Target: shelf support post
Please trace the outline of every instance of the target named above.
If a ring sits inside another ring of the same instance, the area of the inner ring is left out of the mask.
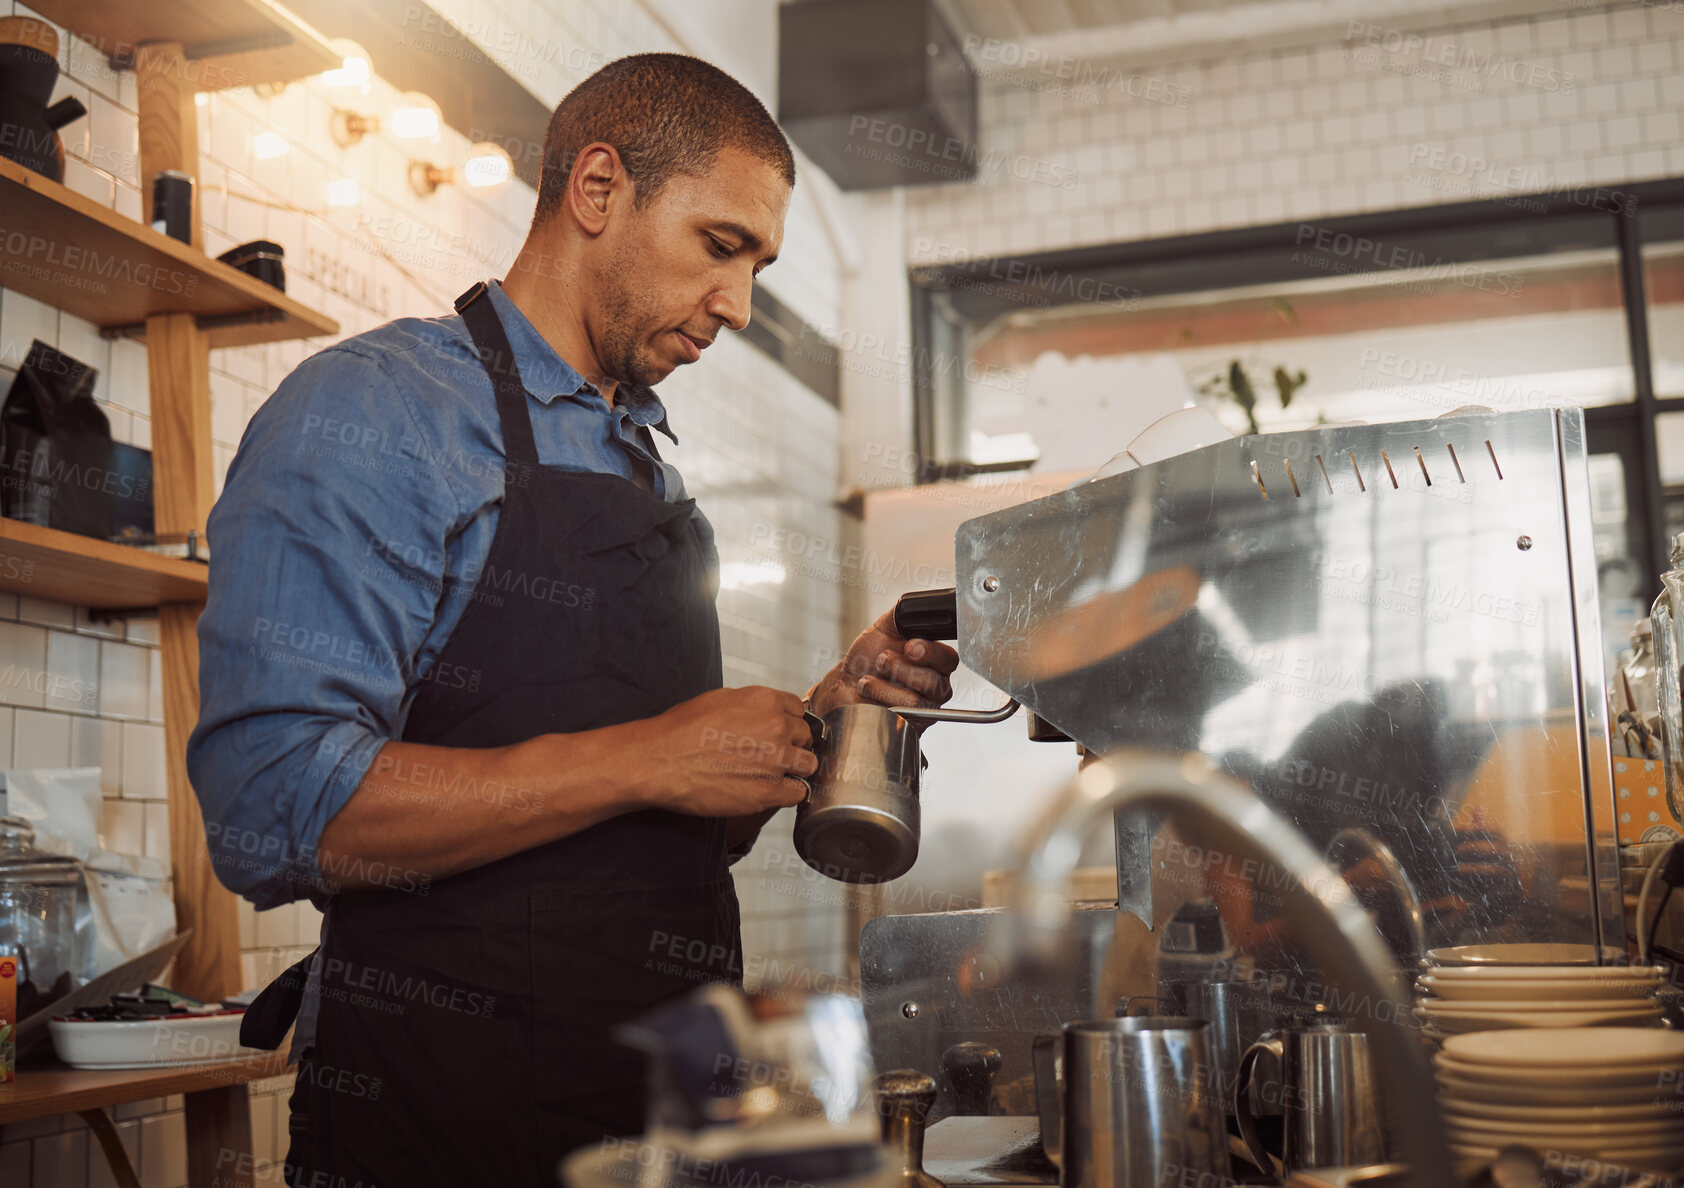
[[[200,810],[186,773],[186,743],[199,714],[198,687],[197,604],[179,603],[159,607],[172,863],[178,923],[194,932],[176,960],[175,985],[198,998],[217,1000],[242,988],[237,905],[234,896],[218,883],[211,869]],[[168,314],[148,319],[147,342],[153,425],[155,523],[159,533],[203,531],[214,495],[211,450],[208,342],[189,314]]]

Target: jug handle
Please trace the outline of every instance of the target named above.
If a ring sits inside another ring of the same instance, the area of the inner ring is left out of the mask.
[[[1033,1043],[1033,1060],[1036,1103],[1040,1121],[1041,1146],[1046,1157],[1056,1167],[1062,1168],[1062,1098],[1060,1082],[1061,1065],[1060,1052],[1062,1037],[1054,1033],[1035,1036]]]
[[[1250,1108],[1250,1089],[1257,1060],[1265,1051],[1273,1054],[1277,1060],[1284,1060],[1284,1045],[1278,1031],[1263,1036],[1246,1050],[1238,1066],[1233,1105],[1241,1136],[1244,1140],[1252,1163],[1266,1173],[1273,1171],[1274,1163],[1263,1142]]]
[[[827,727],[823,719],[810,711],[803,711],[803,717],[811,731],[812,747],[822,766],[825,754],[824,749],[829,740]],[[807,790],[803,803],[812,796],[813,786],[810,778],[792,777],[797,779]]]
[[[926,722],[961,722],[977,724],[1000,723],[1013,715],[1021,704],[1017,699],[1009,699],[1005,705],[993,710],[975,710],[915,707],[888,707],[892,712],[909,721]]]

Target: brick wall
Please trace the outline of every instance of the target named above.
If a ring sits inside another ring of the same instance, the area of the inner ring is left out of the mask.
[[[914,262],[1009,254],[1194,233],[1565,187],[1614,184],[1684,174],[1684,7],[1628,4],[1592,9],[1563,4],[1559,15],[1427,31],[1418,44],[1381,25],[1355,25],[1344,40],[1311,48],[1060,77],[1057,64],[1023,78],[986,63],[981,115],[984,174],[975,185],[928,185],[909,192],[907,244]]]

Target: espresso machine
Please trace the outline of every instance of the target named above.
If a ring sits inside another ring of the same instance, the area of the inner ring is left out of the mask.
[[[1337,426],[1225,440],[964,522],[956,534],[952,637],[966,666],[1032,712],[1032,731],[1075,741],[1089,757],[1151,753],[1195,758],[1222,779],[1249,789],[1350,883],[1400,973],[1436,948],[1490,942],[1560,942],[1608,953],[1625,946],[1583,417],[1576,409],[1499,412],[1468,410],[1421,422]],[[861,984],[876,1067],[918,1069],[936,1078],[941,1093],[931,1119],[959,1113],[1034,1115],[1033,1040],[1064,1023],[1115,1014],[1117,946],[1136,946],[1121,964],[1150,968],[1177,909],[1213,903],[1246,961],[1280,979],[1294,1005],[1315,1010],[1326,972],[1286,924],[1282,893],[1262,867],[1145,812],[1115,817],[1117,902],[1073,906],[1057,971],[1007,974],[994,957],[998,909],[883,916],[860,933]],[[976,1061],[953,1059],[962,1046],[995,1052],[992,1085],[975,1090]]]

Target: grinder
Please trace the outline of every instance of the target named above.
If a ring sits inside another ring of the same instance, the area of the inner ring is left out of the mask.
[[[797,811],[793,839],[798,853],[809,866],[832,879],[849,883],[880,883],[900,877],[915,863],[919,845],[919,777],[926,762],[919,748],[917,723],[948,722],[995,723],[1009,718],[1020,705],[1014,698],[996,710],[978,711],[888,707],[864,704],[841,706],[821,718],[807,714],[820,769],[808,783],[809,795]],[[952,640],[958,635],[954,588],[905,593],[897,602],[893,615],[897,633],[904,639]]]

